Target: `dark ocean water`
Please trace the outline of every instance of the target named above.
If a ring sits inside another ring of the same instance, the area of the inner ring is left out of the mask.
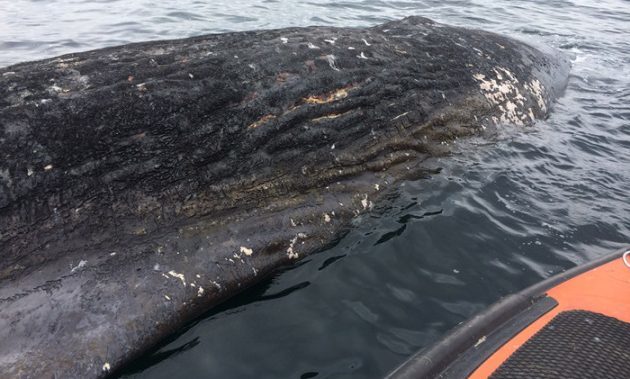
[[[254,0],[157,2],[144,0],[0,0],[0,66],[65,53],[136,41],[190,36],[213,32],[309,25],[366,26],[409,15],[422,15],[445,23],[489,30],[560,49],[572,59],[573,67],[568,87],[549,119],[530,128],[507,127],[489,140],[471,140],[462,144],[453,156],[429,162],[443,171],[430,178],[404,184],[371,214],[363,217],[352,231],[333,248],[310,257],[211,312],[129,368],[123,378],[251,378],[372,378],[381,377],[417,350],[436,341],[451,328],[502,297],[562,271],[606,253],[630,241],[630,2],[620,0],[580,1],[392,1],[354,0],[338,1]]]

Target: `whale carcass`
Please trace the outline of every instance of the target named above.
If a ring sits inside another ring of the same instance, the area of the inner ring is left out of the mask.
[[[0,377],[42,377],[85,378],[106,376],[209,308],[269,275],[272,271],[325,247],[343,235],[353,218],[368,211],[383,192],[424,171],[422,163],[427,157],[448,153],[448,141],[482,132],[485,127],[507,124],[528,125],[545,116],[566,82],[568,67],[563,57],[493,33],[442,25],[423,18],[413,17],[370,28],[313,27],[218,34],[179,40],[130,44],[0,68],[0,342]]]

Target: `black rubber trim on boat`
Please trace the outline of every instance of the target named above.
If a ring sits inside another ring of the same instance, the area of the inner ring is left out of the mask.
[[[528,308],[518,314],[499,328],[495,330],[486,337],[482,337],[478,342],[463,353],[451,364],[447,368],[440,376],[448,378],[462,378],[467,377],[489,357],[508,341],[525,328],[558,305],[557,301],[551,297],[545,296],[537,300]]]
[[[545,297],[546,291],[565,281],[597,267],[621,257],[624,252],[628,250],[630,246],[624,248],[556,275],[532,286],[520,292],[506,297],[451,331],[438,343],[427,350],[422,350],[415,354],[388,375],[388,379],[434,378],[440,376],[464,353],[476,344],[480,339],[498,329],[504,324],[533,305],[539,299]]]

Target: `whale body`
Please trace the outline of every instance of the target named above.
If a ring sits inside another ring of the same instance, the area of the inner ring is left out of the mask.
[[[217,34],[178,40],[130,44],[0,68],[0,342],[0,377],[94,378],[107,376],[211,307],[270,275],[273,271],[332,244],[347,231],[353,218],[368,212],[381,195],[405,180],[424,174],[426,158],[449,153],[449,142],[506,124],[525,126],[545,117],[566,83],[569,67],[564,57],[497,34],[439,24],[419,16],[367,28],[314,27]]]

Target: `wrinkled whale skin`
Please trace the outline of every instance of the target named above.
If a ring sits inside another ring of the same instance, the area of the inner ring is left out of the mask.
[[[346,232],[352,219],[370,210],[374,201],[401,181],[423,175],[425,158],[446,154],[453,139],[482,133],[484,128],[506,124],[528,125],[545,116],[566,82],[569,67],[563,57],[496,34],[439,24],[424,18],[412,17],[370,28],[312,27],[209,35],[179,40],[130,44],[0,68],[0,342],[0,377],[90,378],[106,376],[221,301],[258,282],[277,269],[332,244]]]

